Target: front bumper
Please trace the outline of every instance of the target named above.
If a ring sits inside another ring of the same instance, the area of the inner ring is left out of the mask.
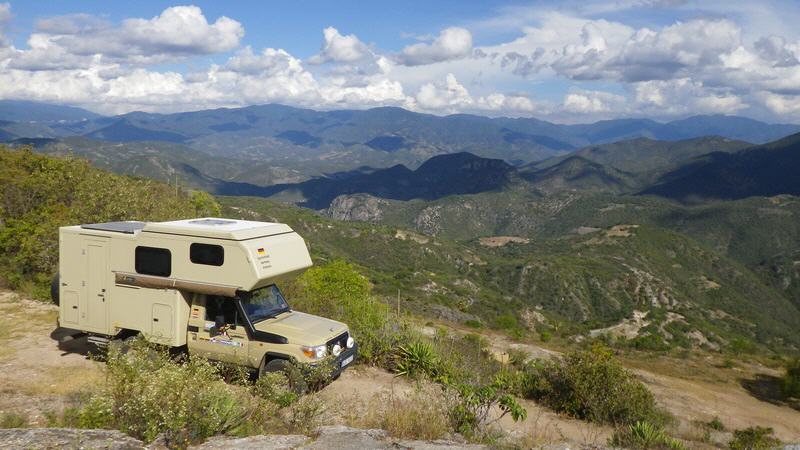
[[[351,348],[343,350],[335,359],[335,369],[333,373],[334,378],[338,377],[345,369],[352,366],[355,362],[358,356],[358,343],[354,343],[356,344]]]

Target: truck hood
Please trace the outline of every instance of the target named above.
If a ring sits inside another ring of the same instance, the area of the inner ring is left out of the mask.
[[[347,325],[341,322],[301,312],[291,311],[286,313],[281,314],[276,318],[263,321],[254,325],[257,330],[284,336],[292,343],[302,345],[320,345],[341,334],[348,330]]]

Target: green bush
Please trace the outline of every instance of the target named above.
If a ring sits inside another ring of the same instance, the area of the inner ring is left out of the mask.
[[[406,345],[398,347],[396,354],[395,372],[399,376],[405,376],[414,379],[418,379],[423,376],[435,381],[447,381],[448,377],[447,371],[432,344],[425,342],[413,342]]]
[[[644,450],[652,449],[675,450],[684,450],[685,446],[679,441],[667,435],[661,427],[645,422],[636,422],[636,423],[620,429],[616,430],[609,442],[610,445],[627,449]]]
[[[173,363],[167,351],[159,351],[141,341],[135,341],[126,354],[114,346],[109,349],[106,367],[106,382],[81,410],[78,424],[83,428],[114,428],[148,443],[163,432],[169,446],[183,447],[217,434],[233,433],[248,427],[249,423],[262,409],[260,403],[244,389],[224,383],[217,367],[202,358],[191,357],[183,364]]]
[[[772,435],[774,431],[772,428],[756,426],[734,431],[733,438],[728,445],[733,450],[765,450],[774,448],[780,445],[780,441]]]
[[[783,378],[781,384],[782,393],[787,397],[800,399],[800,358],[795,358],[786,365],[786,373]]]
[[[29,422],[27,416],[11,412],[7,412],[0,415],[0,429],[17,428],[26,428],[29,426]]]
[[[719,417],[715,416],[713,419],[705,424],[707,428],[717,431],[725,431],[726,429],[725,425],[722,423]]]
[[[596,346],[588,351],[575,351],[563,357],[531,363],[525,369],[522,377],[520,390],[523,395],[541,402],[555,410],[581,419],[618,426],[629,425],[642,421],[661,423],[664,419],[664,415],[657,410],[652,393],[632,374],[622,367],[613,357],[609,349],[601,346]]]
[[[370,283],[352,265],[342,261],[335,261],[326,265],[314,267],[305,272],[295,283],[293,305],[297,309],[347,323],[359,346],[359,358],[367,363],[386,367],[390,366],[395,347],[404,341],[404,330],[399,323],[389,324],[390,311],[388,306],[378,301],[372,296]]]
[[[453,429],[471,438],[479,437],[487,432],[491,424],[496,422],[509,413],[514,422],[527,419],[527,412],[517,401],[511,392],[511,387],[505,379],[498,377],[493,382],[483,385],[477,385],[462,383],[446,387],[452,398],[450,402],[452,406],[449,415]],[[496,409],[500,411],[500,415],[490,420],[490,413]]]

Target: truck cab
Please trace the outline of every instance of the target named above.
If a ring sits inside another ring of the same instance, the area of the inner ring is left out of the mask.
[[[317,363],[325,359],[334,359],[336,375],[354,361],[357,355],[357,344],[344,323],[293,310],[279,288],[280,283],[299,275],[312,265],[304,240],[285,224],[212,218],[166,222],[117,222],[61,227],[59,246],[59,274],[54,284],[54,299],[59,305],[59,325],[89,336],[90,341],[101,344],[139,334],[149,341],[219,361],[262,371],[280,370],[289,362]]]

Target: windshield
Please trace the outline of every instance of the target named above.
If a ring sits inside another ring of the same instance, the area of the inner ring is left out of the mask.
[[[244,310],[250,320],[254,324],[269,318],[272,318],[281,313],[289,310],[289,307],[281,292],[276,285],[271,285],[241,295],[241,301]]]

